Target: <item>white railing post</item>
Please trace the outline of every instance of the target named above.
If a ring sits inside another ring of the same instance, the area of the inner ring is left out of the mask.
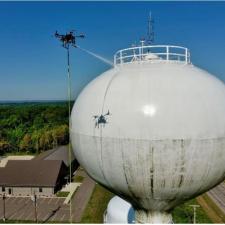
[[[186,65],[188,62],[188,50],[189,49],[185,48],[185,59]]]
[[[169,46],[166,46],[166,59],[168,62],[169,58]]]
[[[160,60],[159,63],[163,60],[167,62],[171,61],[179,61],[183,63],[188,64],[191,62],[190,59],[190,52],[188,48],[186,48],[178,46],[162,45],[150,46],[144,46],[143,44],[137,47],[124,49],[117,51],[117,52],[114,56],[114,67],[118,64],[124,64],[132,62],[137,60],[140,61],[145,60],[144,56],[152,52],[150,51],[153,47],[153,51],[155,48],[156,52],[154,50],[151,56],[150,54],[149,57],[146,57],[146,61],[149,60],[155,60],[154,55],[157,55]],[[159,49],[164,49],[162,53],[162,50]],[[182,50],[183,51],[178,51],[178,50]],[[156,51],[159,50],[159,52]]]
[[[139,47],[139,59],[141,62],[142,58],[142,47]]]
[[[190,51],[188,51],[188,63],[190,63]]]

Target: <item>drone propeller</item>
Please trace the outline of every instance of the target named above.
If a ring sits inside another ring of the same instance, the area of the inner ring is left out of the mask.
[[[60,35],[57,30],[54,35],[56,38],[60,38],[59,39],[64,37],[64,35]]]
[[[82,32],[78,37],[83,38],[85,38],[85,36]]]
[[[58,31],[56,29],[55,34],[55,36],[58,37],[59,35]]]
[[[108,109],[108,112],[103,116],[111,115]]]

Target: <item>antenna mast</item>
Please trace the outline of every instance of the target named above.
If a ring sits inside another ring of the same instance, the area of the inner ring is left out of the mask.
[[[152,17],[151,10],[149,13],[148,24],[147,39],[147,44],[149,45],[153,44],[154,40],[154,21]]]

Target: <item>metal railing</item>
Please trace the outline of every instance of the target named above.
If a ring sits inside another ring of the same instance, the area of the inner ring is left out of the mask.
[[[164,61],[168,62],[175,61],[187,64],[191,63],[190,62],[190,53],[189,49],[182,47],[178,46],[166,45],[152,45],[148,46],[144,45],[143,46],[133,47],[125,49],[119,50],[114,56],[114,66],[128,63],[137,62],[141,62],[145,61],[152,62],[159,62]]]

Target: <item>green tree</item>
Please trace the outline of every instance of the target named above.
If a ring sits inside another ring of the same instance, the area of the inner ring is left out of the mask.
[[[32,134],[31,138],[32,142],[32,146],[36,153],[38,154],[40,150],[40,144],[41,130],[35,130]]]
[[[41,134],[40,139],[40,149],[47,150],[52,148],[53,146],[53,139],[52,135],[50,131],[47,130]]]
[[[23,128],[19,126],[19,127],[14,128],[16,129],[11,129],[7,130],[7,140],[10,144],[12,148],[12,150],[18,150],[19,148],[19,144],[24,135],[24,130]]]
[[[58,145],[63,145],[68,144],[69,138],[69,130],[68,125],[61,125],[57,127],[55,127],[52,131],[52,135],[54,140],[57,144]]]
[[[0,139],[0,155],[2,155],[9,151],[10,149],[10,145],[6,140]]]
[[[16,104],[0,105],[0,137],[1,147],[2,153],[4,148],[5,149],[10,152],[21,150],[22,151],[28,151],[37,152],[49,149],[56,145],[68,144],[69,135],[68,122],[68,107],[66,101],[61,103],[42,103]]]
[[[23,138],[20,142],[19,146],[20,150],[28,152],[32,149],[32,142],[31,135],[29,134],[25,134]]]

